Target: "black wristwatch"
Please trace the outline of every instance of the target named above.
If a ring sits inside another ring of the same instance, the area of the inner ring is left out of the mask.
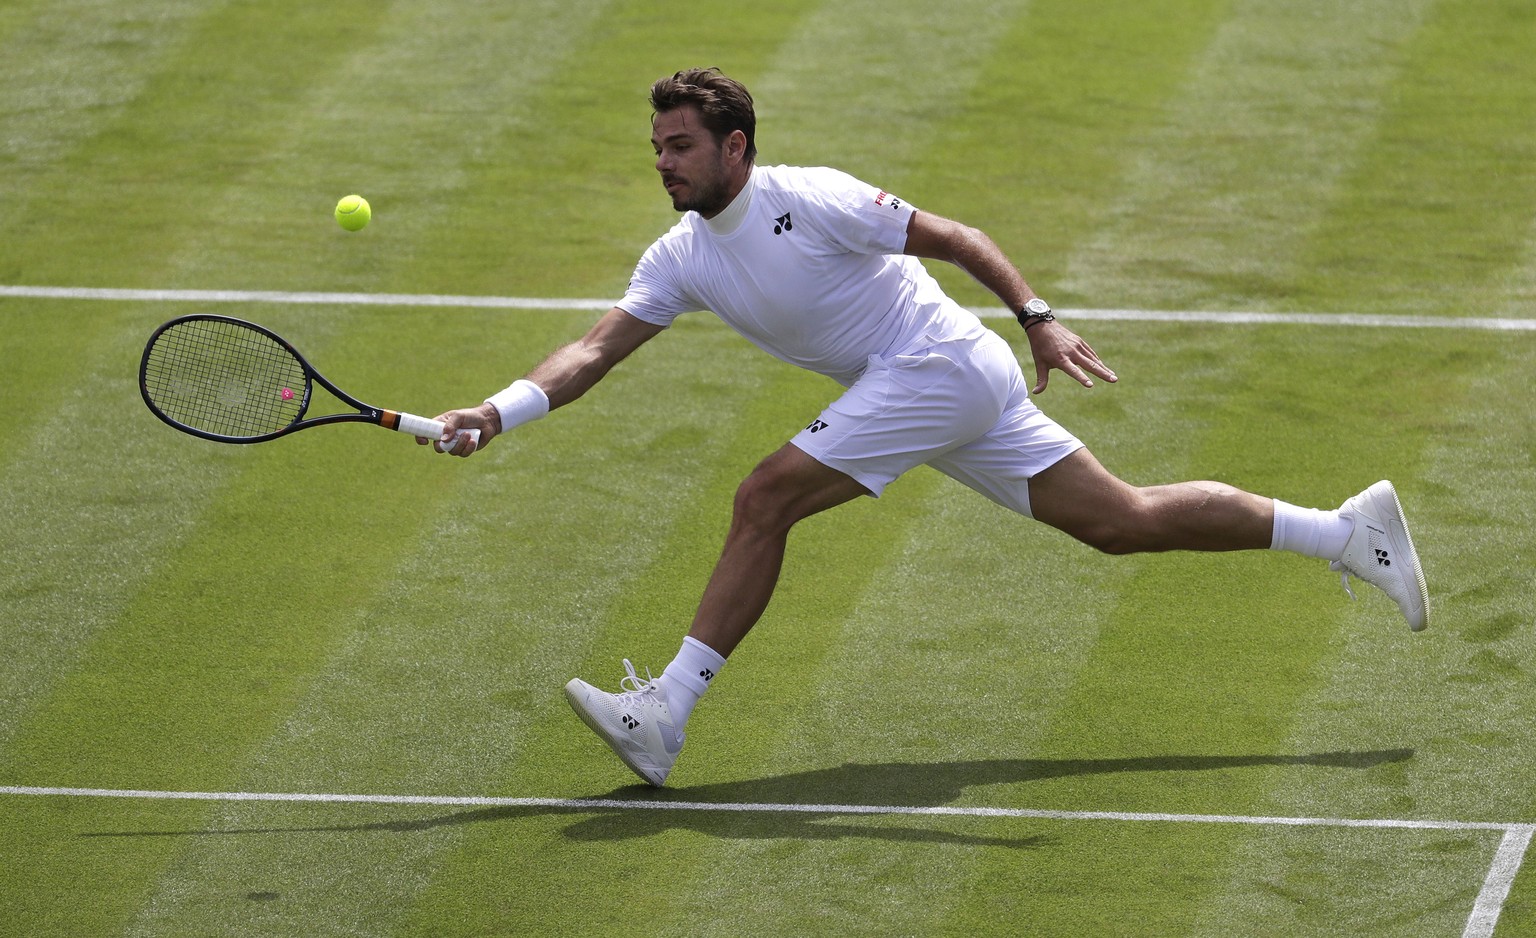
[[[1048,303],[1039,297],[1035,297],[1028,301],[1016,314],[1021,326],[1026,330],[1041,322],[1055,322],[1055,317]]]

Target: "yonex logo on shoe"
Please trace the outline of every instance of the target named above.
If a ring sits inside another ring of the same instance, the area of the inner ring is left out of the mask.
[[[699,675],[706,683],[712,680],[714,673],[711,669],[700,670]]]
[[[1379,548],[1373,551],[1375,559],[1378,565],[1383,566],[1391,566],[1391,561],[1387,551]]]
[[[638,720],[629,714],[625,714],[621,715],[621,721],[628,730],[634,730],[640,725]]]

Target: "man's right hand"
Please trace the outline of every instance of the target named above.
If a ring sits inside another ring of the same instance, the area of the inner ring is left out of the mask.
[[[449,442],[416,437],[418,445],[432,444],[434,450],[465,458],[484,448],[500,431],[500,417],[493,405],[486,403],[478,407],[453,410],[439,415],[435,418],[445,424],[444,438]],[[472,431],[466,435],[462,431]]]

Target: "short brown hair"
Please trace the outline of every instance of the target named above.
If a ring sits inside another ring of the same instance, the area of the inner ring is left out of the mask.
[[[718,68],[694,68],[683,70],[654,82],[650,90],[649,101],[655,113],[669,112],[691,104],[699,109],[704,125],[719,143],[733,131],[740,130],[746,138],[745,155],[748,161],[755,161],[755,115],[752,97],[743,84],[722,74]]]

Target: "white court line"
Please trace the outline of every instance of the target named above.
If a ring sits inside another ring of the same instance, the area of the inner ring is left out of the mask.
[[[1536,825],[1445,820],[1327,818],[1126,812],[1098,812],[984,807],[703,802],[585,798],[518,798],[514,797],[245,792],[188,792],[52,787],[0,786],[1,795],[92,797],[237,802],[342,803],[479,807],[535,807],[575,811],[638,810],[847,815],[909,815],[1036,819],[1070,821],[1086,820],[1279,826],[1474,831],[1503,831],[1503,835],[1461,938],[1490,938],[1536,829]]]
[[[253,303],[316,305],[371,305],[375,306],[605,311],[614,305],[615,300],[456,295],[259,291],[129,289],[0,285],[0,297],[145,302]],[[1065,319],[1235,324],[1276,324],[1400,328],[1455,328],[1485,331],[1536,331],[1536,319],[1350,314],[1284,313],[1115,309],[1059,309]],[[1011,318],[1013,314],[1002,307],[982,307],[971,310],[983,318]]]
[[[531,798],[476,796],[239,792],[189,792],[50,787],[0,786],[0,794],[182,800],[389,804],[492,807],[546,807],[564,809],[628,809],[725,812],[951,816],[1067,820],[1089,820],[1232,824],[1259,826],[1307,826],[1402,829],[1507,831],[1522,826],[1505,823],[1438,820],[1323,818],[1123,812],[1095,812],[986,807],[713,802],[585,798]]]
[[[368,305],[389,306],[531,309],[607,310],[613,306],[613,300],[402,294],[259,291],[127,289],[64,287],[11,286],[0,285],[0,297],[154,302],[258,303],[316,305]]]
[[[1531,842],[1536,825],[1511,825],[1505,832],[1463,933],[1463,938],[1490,938],[1493,934],[1502,909]]]

